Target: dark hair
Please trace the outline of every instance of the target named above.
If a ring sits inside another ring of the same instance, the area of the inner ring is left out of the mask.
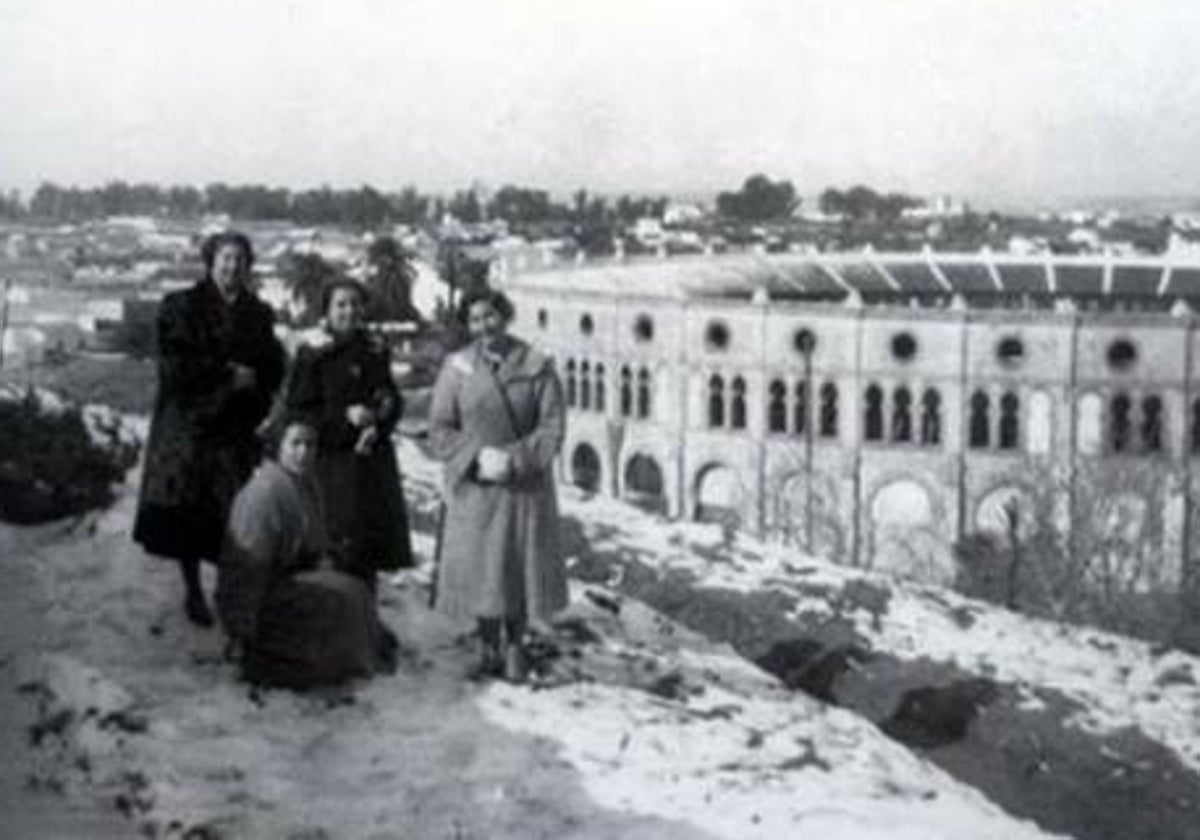
[[[323,285],[321,297],[321,314],[326,316],[334,294],[338,289],[348,288],[357,292],[365,308],[369,308],[371,301],[370,295],[365,286],[355,280],[344,277],[338,277]]]
[[[515,314],[515,309],[510,299],[502,291],[487,287],[482,287],[466,292],[460,300],[457,311],[458,320],[465,326],[468,322],[471,307],[478,303],[485,302],[491,305],[500,315],[506,324],[512,321]]]
[[[287,430],[294,425],[305,425],[317,433],[318,429],[317,419],[310,413],[293,408],[284,408],[273,415],[261,433],[264,451],[267,456],[274,460],[278,458],[279,449]]]
[[[201,255],[205,270],[205,277],[211,276],[211,272],[217,251],[224,245],[233,244],[242,250],[247,272],[253,267],[255,256],[250,239],[245,235],[236,231],[223,231],[208,236],[201,245]]]

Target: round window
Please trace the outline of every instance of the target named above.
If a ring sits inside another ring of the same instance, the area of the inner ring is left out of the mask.
[[[901,361],[908,361],[914,358],[917,351],[917,342],[914,336],[910,333],[904,332],[894,336],[891,343],[891,351],[894,358]]]
[[[796,351],[802,354],[808,354],[812,353],[816,346],[816,336],[812,331],[806,328],[803,328],[796,331],[793,338],[793,343]]]
[[[1003,365],[1012,367],[1018,365],[1024,359],[1025,348],[1021,339],[1014,336],[1008,336],[999,341],[996,348],[997,359]]]
[[[707,347],[712,350],[724,350],[728,347],[730,340],[730,333],[727,324],[721,321],[713,321],[708,324],[705,334],[705,342]]]
[[[1107,361],[1111,368],[1118,371],[1127,369],[1133,365],[1137,358],[1137,348],[1129,339],[1119,339],[1114,341],[1109,345],[1107,353]]]
[[[637,317],[634,323],[633,330],[635,338],[638,342],[646,343],[652,340],[654,333],[654,321],[649,315],[643,314]]]

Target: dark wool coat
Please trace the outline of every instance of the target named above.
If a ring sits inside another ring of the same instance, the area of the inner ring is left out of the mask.
[[[563,441],[565,418],[561,385],[549,358],[520,341],[494,375],[476,344],[447,357],[436,381],[430,411],[430,447],[435,456],[444,462],[446,512],[438,556],[437,609],[455,618],[500,617],[547,619],[567,604],[566,572],[559,550],[557,500],[552,465]],[[514,477],[505,484],[481,484],[474,476],[476,457],[483,446],[500,447],[513,457]],[[502,388],[512,408],[512,418],[501,393]]]
[[[326,522],[334,554],[345,571],[369,579],[376,570],[392,570],[413,565],[406,507],[392,435],[402,412],[403,402],[390,374],[390,352],[380,339],[358,330],[349,336],[335,339],[321,347],[300,347],[289,381],[287,403],[292,410],[311,415],[318,425],[319,439],[317,471],[326,503]],[[361,431],[351,425],[346,416],[347,408],[358,403],[371,409],[377,417],[377,442],[365,455],[354,451]]]
[[[255,431],[268,412],[284,371],[284,352],[274,334],[274,316],[269,307],[252,294],[245,291],[231,304],[225,302],[212,280],[203,280],[188,289],[165,296],[158,314],[158,388],[145,457],[145,466],[133,536],[151,554],[180,559],[201,558],[215,561],[219,553],[228,509],[234,496],[259,461],[261,445]],[[253,389],[234,389],[232,363],[247,365],[255,370],[257,381]]]
[[[254,683],[301,689],[373,674],[388,666],[387,642],[368,587],[357,578],[332,569],[318,568],[326,545],[319,489],[313,477],[292,475],[272,460],[260,465],[248,483],[238,493],[231,510],[219,570],[216,604],[226,632],[244,643],[244,675]]]

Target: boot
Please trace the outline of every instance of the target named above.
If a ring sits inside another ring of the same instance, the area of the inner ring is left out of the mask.
[[[200,575],[200,559],[195,559],[180,560],[180,566],[185,588],[184,611],[190,621],[197,626],[207,628],[213,626],[215,622],[214,617],[205,597]]]
[[[508,682],[514,684],[521,684],[525,682],[528,676],[528,662],[523,643],[518,640],[508,642],[505,649],[504,666],[504,679]]]
[[[524,683],[528,676],[529,667],[525,646],[525,628],[524,621],[510,618],[505,621],[505,632],[506,642],[504,654],[504,679],[513,684],[519,684]]]
[[[215,619],[202,592],[188,592],[184,602],[184,610],[189,620],[198,627],[209,628],[214,625]]]
[[[470,681],[481,681],[503,676],[504,672],[504,660],[501,654],[500,641],[500,628],[498,619],[478,619],[478,632],[480,639],[480,657],[477,663],[468,670],[467,676]]]

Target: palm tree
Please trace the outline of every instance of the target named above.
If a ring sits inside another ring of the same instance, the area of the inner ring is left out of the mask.
[[[337,270],[318,253],[288,253],[280,263],[280,274],[295,299],[301,303],[302,311],[298,319],[300,325],[309,325],[316,322],[321,316],[321,302],[324,289],[337,275]]]
[[[412,261],[412,256],[393,237],[383,236],[372,241],[367,253],[367,287],[372,297],[377,316],[382,320],[409,321],[421,320],[421,316],[414,306],[411,299],[412,289],[417,273]]]

